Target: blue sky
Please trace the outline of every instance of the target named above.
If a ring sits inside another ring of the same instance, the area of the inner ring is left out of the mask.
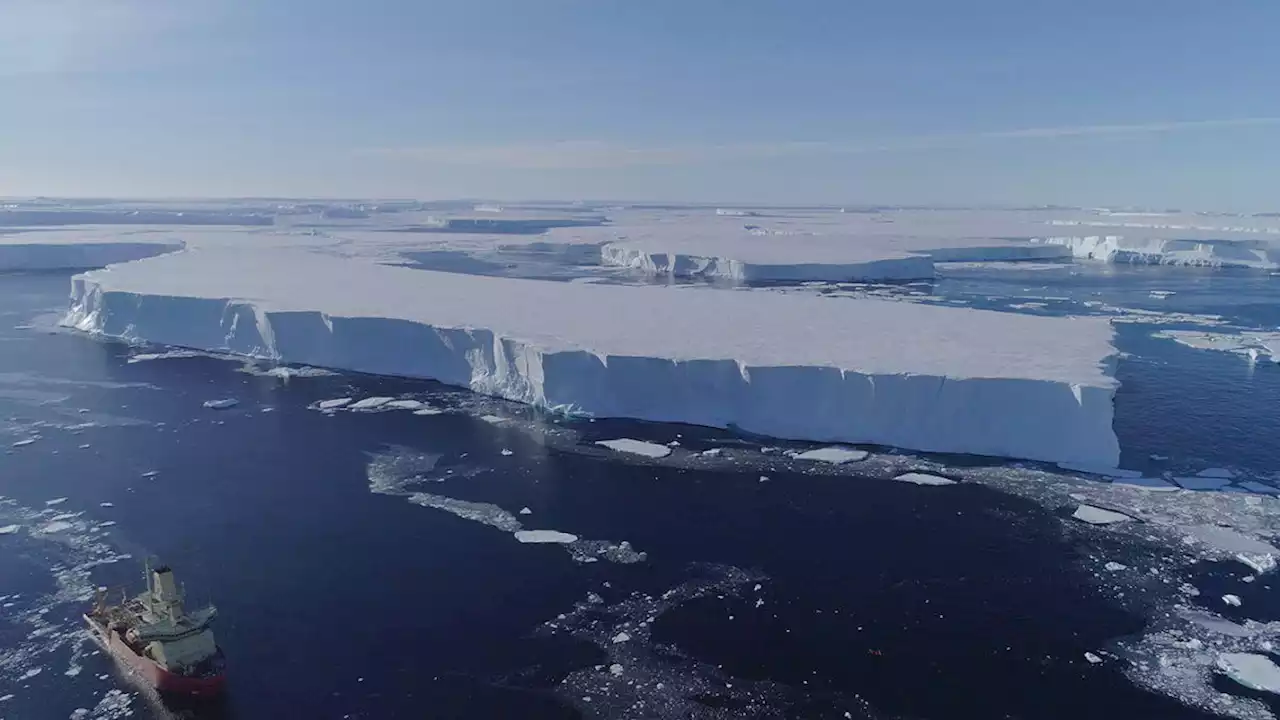
[[[1269,0],[982,1],[726,0],[365,0],[0,0],[0,195],[187,196],[290,196],[539,199],[608,198],[791,203],[1120,204],[1237,210],[1276,209],[1280,172],[1280,57],[1273,51],[1280,4]]]

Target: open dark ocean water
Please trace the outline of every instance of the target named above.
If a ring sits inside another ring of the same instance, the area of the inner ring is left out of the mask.
[[[1080,528],[1059,508],[975,482],[932,488],[864,476],[858,465],[815,469],[771,449],[800,446],[700,428],[555,418],[432,383],[347,374],[282,378],[209,356],[128,361],[143,350],[48,330],[49,316],[64,306],[69,277],[56,274],[0,275],[0,530],[0,652],[0,719],[175,717],[221,718],[1156,718],[1167,720],[1214,717],[1135,683],[1113,643],[1140,634],[1154,621],[1141,599],[1115,591],[1095,570],[1100,558],[1133,566],[1180,551]],[[1059,312],[1070,303],[1091,302],[1166,313],[1159,322],[1120,322],[1116,428],[1131,469],[1223,467],[1266,484],[1280,471],[1280,367],[1151,336],[1162,327],[1187,327],[1168,313],[1217,314],[1255,330],[1280,325],[1280,279],[1260,274],[1147,268],[1133,270],[954,272],[932,292],[983,307],[1050,297],[1030,312]],[[147,694],[85,640],[77,617],[94,585],[140,585],[146,556],[172,564],[194,603],[212,598],[220,610],[216,634],[229,658],[229,693],[218,705],[170,706]],[[1205,608],[1239,620],[1280,621],[1275,573],[1252,578],[1239,563],[1199,563],[1165,582],[1198,584]],[[416,400],[427,411],[318,412],[319,400],[376,396]],[[594,442],[624,437],[677,446],[661,461],[612,453]],[[517,529],[570,532],[582,540],[569,546],[518,542]],[[1006,464],[982,458],[930,458],[931,466],[997,472]],[[1217,687],[1280,711],[1276,698],[1222,681]],[[1240,608],[1223,608],[1217,597],[1230,591],[1245,599]],[[203,401],[238,399],[231,410],[206,410]],[[1155,301],[1150,288],[1178,293]]]

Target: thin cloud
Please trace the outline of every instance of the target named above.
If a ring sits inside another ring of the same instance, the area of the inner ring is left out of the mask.
[[[1159,122],[1134,124],[1090,125],[1016,129],[973,133],[892,138],[864,142],[842,141],[794,141],[708,145],[664,146],[635,146],[596,140],[573,140],[535,143],[374,148],[360,151],[365,154],[404,158],[434,164],[514,169],[555,170],[684,165],[739,159],[762,159],[922,151],[965,148],[1001,140],[1050,140],[1076,137],[1162,134],[1183,131],[1280,126],[1280,117],[1246,118]]]
[[[157,45],[174,31],[197,22],[211,6],[192,0],[0,0],[0,76],[100,71],[132,66],[143,60],[157,58]]]

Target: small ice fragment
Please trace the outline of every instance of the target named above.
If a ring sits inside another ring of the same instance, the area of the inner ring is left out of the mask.
[[[1222,595],[1222,601],[1226,604],[1235,607],[1241,607],[1241,599],[1237,595],[1231,594]]]
[[[577,536],[572,534],[551,530],[522,530],[514,533],[516,539],[522,543],[533,543],[537,544],[548,543],[565,544],[572,543],[578,540]]]
[[[1110,561],[1105,564],[1104,568],[1108,571],[1115,572],[1127,570],[1128,566],[1114,561]]]
[[[1085,659],[1091,664],[1098,664],[1102,662],[1102,658],[1099,656],[1091,652],[1086,652],[1084,655]]]
[[[5,702],[10,700],[16,697],[12,694],[6,694],[0,697],[0,702]]]
[[[794,459],[800,460],[824,462],[834,464],[843,464],[849,462],[855,462],[864,460],[868,457],[869,453],[865,451],[833,446],[808,451],[794,455]]]
[[[115,505],[111,502],[101,502],[99,507],[107,508],[111,508]]]
[[[766,475],[760,475],[759,478],[758,482],[768,482],[770,479],[770,477]]]
[[[587,596],[587,601],[592,604],[599,604],[603,603],[603,598],[599,595],[593,592],[589,592]]]
[[[1103,525],[1134,520],[1132,516],[1086,504],[1081,504],[1071,516],[1076,519],[1094,525]]]
[[[1157,454],[1152,454],[1148,457],[1154,461],[1160,462],[1169,460],[1168,456]]]
[[[1153,290],[1149,292],[1150,297],[1157,299],[1165,299],[1177,293],[1173,291],[1157,290]]]
[[[342,407],[352,402],[353,398],[349,397],[341,397],[343,398],[338,398],[319,401],[317,404],[317,408],[324,410],[334,409]]]
[[[66,497],[61,497],[44,502],[48,506],[53,506],[61,504],[67,501],[69,499]]]
[[[1252,583],[1256,580],[1256,576],[1252,575],[1241,578],[1242,583]]]
[[[238,405],[239,401],[232,398],[226,398],[228,399],[211,400],[203,402],[203,407],[210,409],[227,409]]]
[[[513,455],[513,451],[512,451],[508,449],[504,448],[499,452],[503,456],[509,456]]]
[[[520,515],[528,515],[532,514],[532,510],[528,507],[523,507],[519,512]]]
[[[680,447],[681,443],[677,440],[673,440],[669,442],[666,444],[670,447]]]
[[[28,446],[36,442],[37,437],[33,437],[21,440],[12,443],[12,447],[23,447]]]
[[[491,414],[487,414],[480,417],[482,421],[492,424],[499,424],[504,422],[504,418]]]
[[[23,675],[19,677],[19,682],[31,679],[37,676],[42,673],[43,667],[37,667],[26,671]]]
[[[717,448],[713,448],[704,451],[699,454],[705,457],[715,457],[721,455],[723,449]]]
[[[60,532],[74,527],[71,523],[63,521],[54,521],[45,525],[40,528],[40,532],[43,533],[48,534]]]
[[[424,416],[439,415],[443,413],[441,409],[427,407],[429,408],[420,409],[413,412],[414,415]]]
[[[612,642],[615,644],[626,642],[630,640],[631,638],[629,634],[625,632],[620,632],[612,637]]]
[[[670,447],[633,439],[623,438],[621,439],[598,441],[594,444],[619,452],[639,455],[651,458],[661,458],[666,457],[672,453]]]
[[[372,396],[355,402],[347,406],[347,409],[360,411],[377,409],[395,400],[391,397]]]
[[[16,534],[20,530],[21,526],[16,524],[12,524],[10,525],[0,526],[0,535],[7,535]]]
[[[92,447],[91,444],[82,444],[78,446],[80,450],[81,449],[89,449]]]
[[[617,663],[613,663],[609,668],[611,675],[616,676],[621,676],[624,670],[622,665]]]
[[[914,472],[910,472],[894,477],[895,481],[906,482],[926,486],[941,486],[957,484],[955,480],[940,476],[926,473]]]
[[[153,478],[158,476],[160,472],[153,470],[142,473],[141,477],[146,478]]]
[[[1248,653],[1224,653],[1218,657],[1216,664],[1217,669],[1244,687],[1254,690],[1280,694],[1280,668],[1267,656]]]
[[[1231,479],[1235,476],[1233,472],[1224,468],[1208,468],[1197,473],[1197,477],[1206,478],[1220,478]]]

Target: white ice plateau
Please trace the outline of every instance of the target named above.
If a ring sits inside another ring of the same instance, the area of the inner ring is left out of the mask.
[[[230,215],[216,222],[202,215],[163,215],[163,225],[125,225],[128,216],[78,216],[76,229],[20,226],[32,218],[16,216],[0,242],[0,270],[107,265],[75,277],[65,325],[107,337],[265,359],[275,363],[434,379],[478,392],[571,413],[723,427],[780,438],[988,455],[1115,468],[1120,449],[1111,425],[1116,387],[1111,322],[1101,317],[1051,317],[869,299],[683,286],[558,282],[440,272],[412,267],[414,254],[441,252],[484,258],[515,251],[596,266],[624,266],[655,274],[771,282],[930,278],[937,263],[1093,259],[1269,267],[1280,229],[1267,218],[1220,221],[1188,213],[1146,217],[1077,210],[841,212],[806,210],[718,214],[705,209],[607,209],[566,218],[487,206],[464,216],[405,214],[391,222],[358,211],[326,213],[321,224],[291,226],[288,216]],[[1140,255],[1100,251],[1108,246],[1144,248]]]

